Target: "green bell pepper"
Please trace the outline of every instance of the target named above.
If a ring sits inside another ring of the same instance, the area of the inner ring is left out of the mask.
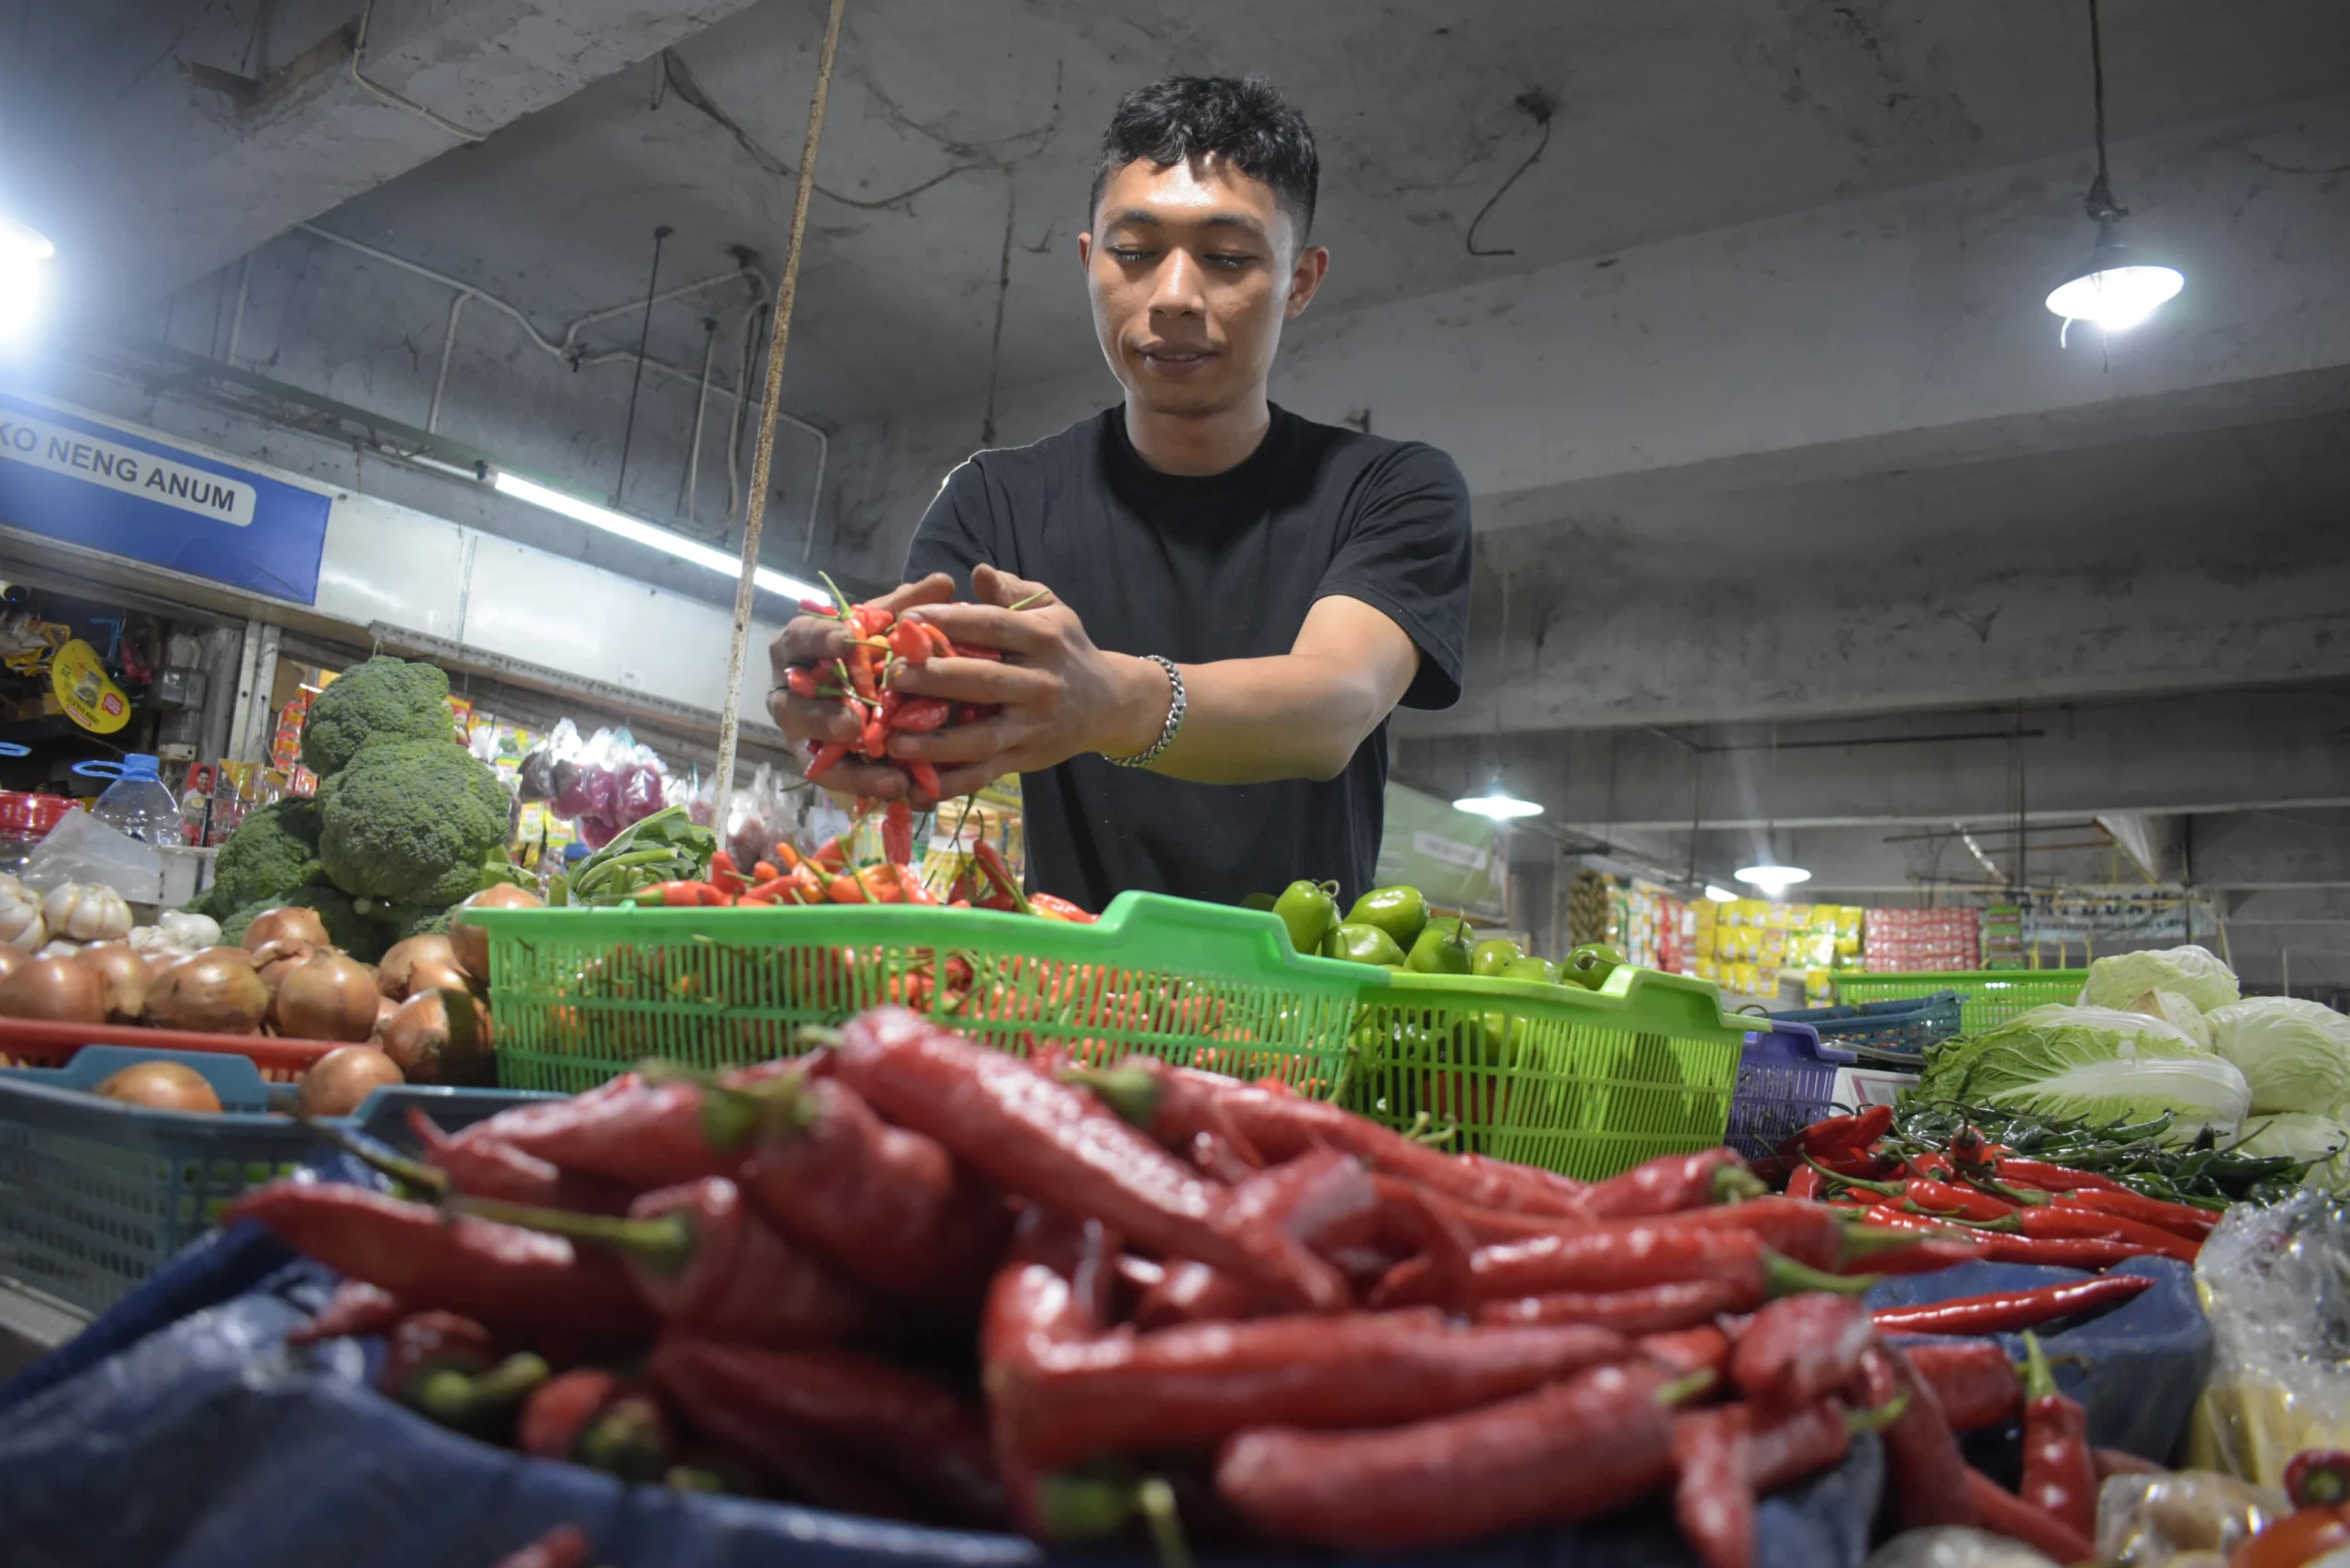
[[[1405,961],[1406,954],[1389,933],[1379,926],[1348,922],[1337,925],[1324,949],[1325,955],[1359,963],[1386,966],[1398,965]]]
[[[1516,958],[1503,970],[1501,978],[1516,980],[1535,981],[1554,984],[1561,983],[1562,971],[1559,965],[1544,958],[1530,956]]]
[[[1491,938],[1477,942],[1472,949],[1471,973],[1479,978],[1501,978],[1511,964],[1524,956],[1515,943],[1504,938]]]
[[[1417,973],[1466,976],[1471,972],[1472,949],[1455,922],[1431,922],[1413,944],[1405,961],[1407,970]]]
[[[1565,980],[1589,990],[1600,989],[1613,971],[1624,964],[1622,954],[1609,945],[1596,943],[1579,946],[1571,951],[1562,967]]]
[[[1293,948],[1302,955],[1318,953],[1324,939],[1338,923],[1336,903],[1337,884],[1300,879],[1292,883],[1275,901],[1272,911],[1289,930]]]
[[[1239,906],[1248,910],[1270,913],[1275,909],[1276,900],[1272,894],[1260,892],[1253,892],[1245,896]]]
[[[1387,932],[1399,946],[1407,950],[1416,942],[1428,921],[1427,899],[1418,889],[1404,884],[1371,890],[1358,897],[1346,917],[1347,924],[1375,925]]]

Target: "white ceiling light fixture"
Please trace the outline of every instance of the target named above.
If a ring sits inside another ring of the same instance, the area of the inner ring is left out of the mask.
[[[1544,808],[1539,803],[1516,797],[1508,793],[1496,777],[1483,794],[1456,799],[1452,803],[1455,809],[1497,821],[1523,819],[1541,814]]]
[[[1740,868],[1734,873],[1735,879],[1761,889],[1768,895],[1775,896],[1788,888],[1810,880],[1812,874],[1807,868],[1770,864],[1759,864]]]
[[[1708,900],[1715,902],[1736,902],[1740,895],[1718,884],[1708,883],[1704,887],[1704,896]]]
[[[2065,320],[2059,338],[2062,346],[2074,320],[2088,320],[2111,332],[2137,326],[2184,288],[2184,274],[2173,266],[2136,258],[2118,237],[2119,223],[2129,212],[2114,199],[2108,175],[2101,39],[2098,0],[2087,0],[2091,44],[2097,170],[2085,198],[2086,212],[2099,228],[2089,259],[2046,296],[2046,308]]]
[[[498,491],[589,526],[738,579],[741,563],[736,555],[694,542],[679,534],[500,470],[493,474],[492,486]],[[828,589],[765,566],[755,571],[755,583],[761,589],[797,600],[831,601]]]
[[[47,264],[56,254],[55,246],[44,234],[16,219],[0,215],[0,344],[23,335],[39,316],[45,291]]]

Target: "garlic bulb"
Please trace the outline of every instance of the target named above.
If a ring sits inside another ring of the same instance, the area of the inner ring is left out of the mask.
[[[67,882],[50,890],[42,901],[39,913],[50,934],[83,943],[124,938],[131,929],[133,920],[127,903],[117,890],[106,885]]]
[[[163,934],[166,946],[194,952],[221,945],[221,931],[218,923],[211,917],[185,911],[171,911],[161,914],[157,928]]]
[[[39,899],[12,875],[0,874],[0,942],[22,951],[29,952],[39,946],[47,935],[39,906]]]
[[[39,949],[35,957],[42,958],[66,958],[73,957],[81,951],[84,944],[74,941],[60,938],[50,940]]]

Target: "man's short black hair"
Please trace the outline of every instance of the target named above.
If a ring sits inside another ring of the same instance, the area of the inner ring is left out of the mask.
[[[1092,181],[1088,220],[1098,215],[1102,192],[1111,175],[1129,163],[1145,160],[1163,168],[1205,153],[1225,157],[1240,172],[1270,186],[1281,207],[1292,217],[1302,245],[1310,232],[1318,191],[1318,156],[1312,132],[1303,116],[1261,78],[1170,76],[1135,90],[1121,100],[1103,136],[1102,159]]]

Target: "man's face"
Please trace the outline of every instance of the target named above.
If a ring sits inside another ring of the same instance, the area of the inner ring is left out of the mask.
[[[1079,237],[1097,332],[1113,373],[1140,407],[1153,412],[1196,417],[1236,407],[1267,381],[1284,320],[1304,310],[1327,268],[1326,250],[1301,246],[1295,227],[1269,185],[1239,172],[1221,158],[1205,157],[1161,168],[1146,160],[1126,164],[1106,182],[1091,232]]]

